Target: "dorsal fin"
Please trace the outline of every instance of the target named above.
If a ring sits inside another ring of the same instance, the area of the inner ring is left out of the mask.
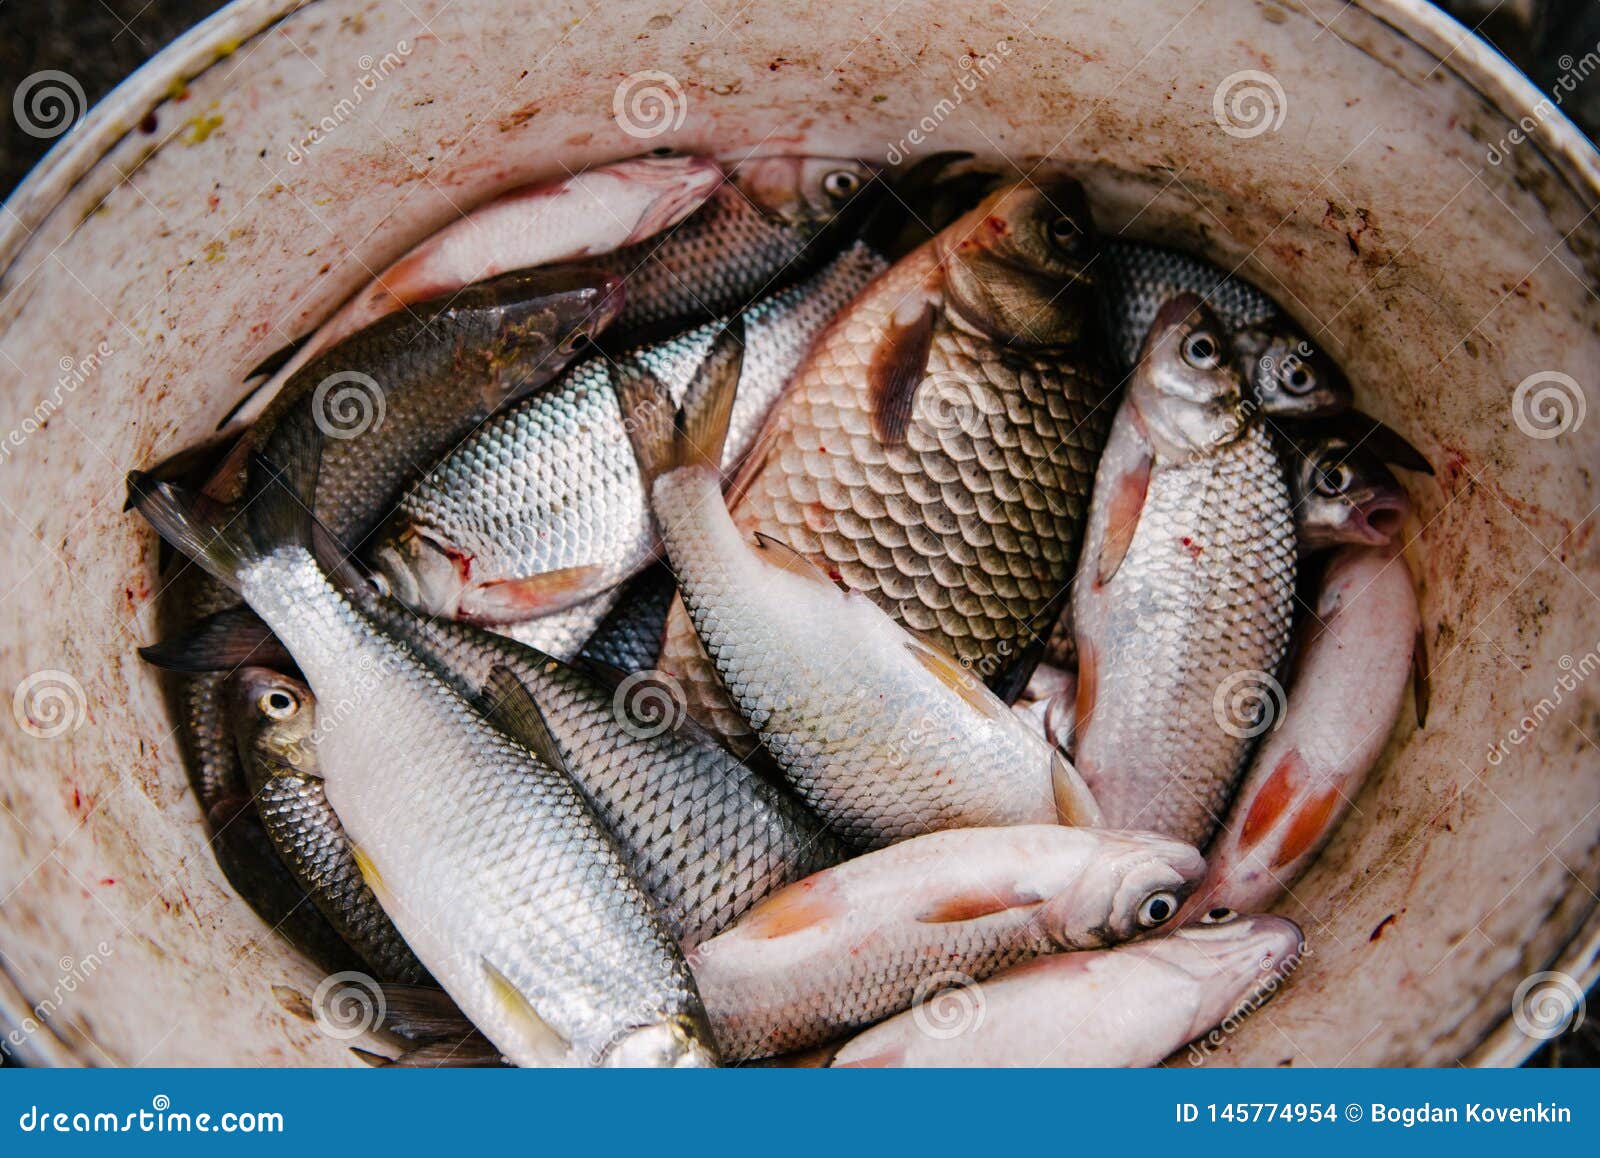
[[[517,676],[505,665],[495,665],[486,678],[481,697],[484,712],[491,722],[549,766],[565,773],[569,771],[566,760],[544,716],[532,694]]]

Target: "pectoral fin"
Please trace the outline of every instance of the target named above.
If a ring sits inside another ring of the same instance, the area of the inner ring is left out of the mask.
[[[510,669],[497,664],[490,672],[481,695],[483,708],[490,721],[553,769],[568,773],[566,759],[533,695]]]
[[[885,445],[903,444],[910,423],[914,395],[925,374],[931,347],[937,313],[933,301],[914,300],[903,303],[889,323],[869,363],[867,384],[872,426],[879,441]]]
[[[782,541],[757,531],[755,537],[757,550],[766,562],[796,577],[820,584],[845,590],[844,586],[839,577],[829,574],[814,562]]]
[[[571,1055],[571,1043],[540,1016],[530,999],[508,978],[485,957],[479,961],[489,984],[491,999],[508,1022],[515,1027],[524,1045],[540,1064],[555,1066],[564,1064]]]
[[[907,640],[906,647],[919,664],[981,715],[991,719],[1009,718],[1010,710],[975,675],[947,653],[919,640]]]
[[[1131,545],[1141,517],[1150,482],[1152,461],[1148,450],[1137,462],[1118,475],[1114,482],[1110,498],[1106,531],[1097,561],[1096,584],[1103,585],[1110,581],[1120,567]]]

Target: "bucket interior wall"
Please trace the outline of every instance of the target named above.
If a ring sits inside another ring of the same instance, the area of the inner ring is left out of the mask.
[[[1536,374],[1566,374],[1591,393],[1600,356],[1600,243],[1595,158],[1553,112],[1519,145],[1509,135],[1535,97],[1478,42],[1421,3],[1054,3],[1045,6],[667,1],[653,5],[321,1],[304,6],[246,2],[184,45],[185,78],[166,56],[84,125],[52,159],[5,224],[0,340],[6,438],[0,457],[0,547],[9,563],[0,610],[0,672],[18,699],[0,738],[0,1018],[21,1028],[8,1049],[23,1057],[101,1064],[350,1064],[348,1046],[292,1011],[322,980],[232,894],[210,854],[157,678],[133,653],[152,638],[158,546],[143,522],[123,512],[123,474],[207,437],[238,398],[241,374],[458,211],[519,183],[665,145],[682,150],[849,153],[871,158],[960,148],[1030,167],[1045,156],[1068,161],[1087,181],[1103,228],[1194,248],[1266,288],[1344,363],[1363,408],[1398,429],[1436,464],[1436,478],[1408,477],[1416,509],[1408,550],[1421,590],[1433,698],[1425,729],[1406,716],[1335,841],[1280,909],[1304,924],[1313,953],[1276,1000],[1218,1044],[1217,1063],[1352,1065],[1516,1060],[1531,1043],[1507,1017],[1519,982],[1552,966],[1593,979],[1600,824],[1600,567],[1594,531],[1600,420],[1533,432],[1516,387]],[[646,140],[624,133],[612,109],[619,84],[644,69],[669,73],[684,96],[682,123]],[[1265,129],[1227,132],[1216,98],[1267,75]],[[36,692],[54,680],[67,727],[53,727]]]

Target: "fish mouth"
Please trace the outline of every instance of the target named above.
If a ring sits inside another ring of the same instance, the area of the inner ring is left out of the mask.
[[[1350,509],[1349,526],[1360,543],[1372,546],[1388,545],[1400,531],[1409,512],[1409,504],[1405,497],[1397,494],[1376,494],[1354,503]]]

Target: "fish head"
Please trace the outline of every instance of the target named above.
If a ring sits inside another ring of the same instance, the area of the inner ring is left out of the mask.
[[[1301,929],[1289,919],[1272,915],[1240,915],[1226,909],[1217,909],[1191,924],[1140,943],[1140,953],[1188,975],[1196,984],[1200,999],[1196,1006],[1190,1037],[1198,1037],[1229,1019],[1250,1012],[1275,994],[1307,952]]]
[[[1150,326],[1127,392],[1156,455],[1169,461],[1189,456],[1229,443],[1253,417],[1253,407],[1245,402],[1241,378],[1232,360],[1228,334],[1217,318],[1195,293],[1180,293],[1163,304]]]
[[[1066,348],[1087,338],[1095,318],[1093,265],[1100,247],[1086,195],[1078,182],[1059,174],[999,189],[939,234],[934,241],[942,261],[944,296],[957,322],[1003,345],[1039,348]]]
[[[1235,359],[1252,397],[1265,414],[1278,418],[1314,418],[1331,416],[1349,410],[1354,404],[1352,387],[1338,365],[1285,320],[1237,330],[1232,336]]]
[[[665,155],[640,157],[609,168],[609,174],[646,196],[640,203],[641,211],[630,232],[621,244],[634,244],[652,237],[675,224],[699,207],[725,180],[721,165],[710,157]]]
[[[575,263],[514,271],[463,289],[451,299],[448,312],[458,318],[476,317],[472,328],[483,334],[497,361],[515,364],[519,372],[486,376],[486,388],[497,392],[484,400],[492,408],[553,377],[617,319],[625,303],[625,280],[622,276]]]
[[[380,533],[370,560],[375,583],[382,592],[420,614],[456,618],[470,583],[471,557],[466,552],[447,543],[430,530],[400,513],[393,517]]]
[[[1096,856],[1067,889],[1049,899],[1037,916],[1045,933],[1063,949],[1078,950],[1118,944],[1161,928],[1176,916],[1185,898],[1200,884],[1206,870],[1202,855],[1188,844],[1155,833],[1097,830],[1098,837],[1109,848]]]
[[[867,202],[869,192],[876,187],[878,170],[870,163],[850,158],[789,155],[751,158],[734,165],[729,173],[729,181],[749,202],[767,216],[809,236]]]
[[[1295,443],[1296,459],[1291,475],[1298,538],[1301,550],[1310,551],[1342,544],[1388,545],[1399,531],[1409,511],[1409,494],[1378,456],[1340,436],[1332,435],[1311,441]]]
[[[607,1046],[600,1057],[600,1066],[608,1068],[715,1068],[721,1063],[708,1028],[683,1017],[671,1017],[662,1021],[629,1029]]]
[[[315,738],[315,698],[305,682],[266,667],[245,666],[230,674],[224,686],[224,699],[227,715],[242,755],[268,771],[294,772],[306,775],[320,775]]]

